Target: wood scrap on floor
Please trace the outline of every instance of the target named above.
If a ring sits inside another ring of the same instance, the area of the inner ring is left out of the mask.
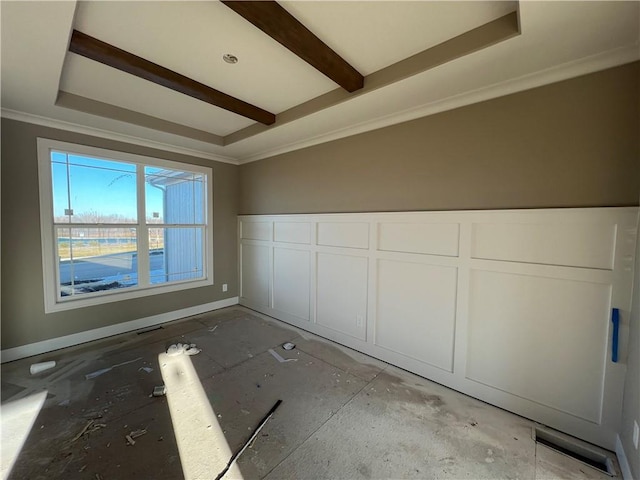
[[[106,428],[106,424],[99,423],[95,423],[95,419],[91,419],[85,426],[74,438],[69,441],[70,444],[78,440],[82,436],[87,434],[98,430],[102,428]]]
[[[216,478],[216,480],[221,480],[235,462],[245,450],[248,446],[252,444],[257,435],[267,422],[273,415],[282,402],[282,400],[278,400],[269,411],[263,418],[257,426],[252,434],[239,450],[232,456],[224,469],[220,472]]]
[[[127,445],[131,445],[132,447],[136,443],[134,439],[146,434],[148,430],[144,429],[140,429],[138,430],[132,431],[128,434],[124,436],[127,441]]]

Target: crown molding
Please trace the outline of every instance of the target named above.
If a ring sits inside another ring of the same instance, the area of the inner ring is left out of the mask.
[[[635,44],[607,51],[533,73],[528,74],[440,100],[347,127],[339,129],[320,135],[256,153],[239,158],[239,164],[249,163],[296,150],[412,120],[480,102],[554,83],[637,61],[640,57],[639,43]]]
[[[2,117],[25,122],[123,142],[230,164],[238,165],[268,158],[277,155],[393,125],[469,105],[592,73],[636,61],[640,58],[640,51],[638,43],[611,50],[484,87],[381,117],[283,145],[236,158],[151,140],[139,137],[54,119],[33,114],[3,108],[0,112]]]
[[[187,155],[214,161],[238,165],[239,163],[236,159],[199,150],[178,146],[134,136],[97,128],[85,126],[65,121],[14,110],[2,108],[0,112],[0,117],[9,119],[77,133],[95,136],[102,138],[170,152]]]

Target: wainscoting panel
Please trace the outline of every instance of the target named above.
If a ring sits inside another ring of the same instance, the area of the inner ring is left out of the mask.
[[[473,223],[472,258],[499,260],[604,269],[612,269],[615,249],[616,230],[615,225],[604,226],[596,224],[515,224],[508,223],[498,224],[485,224]]]
[[[269,247],[259,245],[243,244],[240,247],[241,271],[241,297],[250,301],[253,305],[265,307],[271,306],[269,299],[270,274],[271,270],[269,257],[270,251]]]
[[[318,225],[318,245],[364,249],[369,247],[369,223],[333,222],[320,222]]]
[[[317,260],[317,290],[316,321],[319,325],[364,341],[366,340],[367,296],[368,258],[364,257],[318,253]]]
[[[416,253],[458,257],[459,224],[409,223],[379,223],[378,228],[378,249],[384,251]]]
[[[240,238],[250,240],[261,240],[268,241],[272,240],[272,232],[273,222],[262,221],[252,222],[244,222],[240,221]]]
[[[471,270],[469,311],[469,338],[467,360],[467,377],[495,388],[539,403],[595,423],[600,422],[607,333],[607,323],[602,320],[607,318],[610,306],[610,284],[497,272]]]
[[[627,328],[631,305],[638,208],[614,208],[294,215],[239,216],[241,304],[418,374],[462,392],[612,450],[618,429],[627,357]],[[611,319],[613,308],[618,309],[621,321],[617,352],[613,352],[614,331]]]
[[[450,372],[453,368],[453,357],[457,272],[457,268],[430,265],[422,263],[411,263],[398,261],[378,260],[378,281],[377,314],[374,344]]]
[[[310,302],[310,251],[299,250],[275,247],[273,253],[273,309],[298,317],[304,320],[309,320]]]
[[[275,222],[274,227],[274,241],[279,242],[305,244],[311,244],[311,224],[304,222]]]

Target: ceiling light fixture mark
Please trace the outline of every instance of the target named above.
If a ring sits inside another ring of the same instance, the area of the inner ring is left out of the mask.
[[[119,70],[227,110],[267,125],[275,124],[275,114],[233,97],[171,70],[78,31],[73,30],[69,47],[69,51]]]
[[[298,20],[276,1],[222,0],[222,3],[316,69],[351,93],[362,88],[364,84],[364,77],[355,69]]]
[[[227,53],[228,54],[224,54],[223,57],[222,57],[225,62],[230,64],[234,64],[238,63],[238,57],[235,56],[235,55]]]

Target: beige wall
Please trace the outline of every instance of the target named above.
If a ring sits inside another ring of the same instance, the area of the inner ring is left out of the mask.
[[[241,189],[240,214],[254,214],[462,209],[482,209],[637,205],[640,182],[639,104],[640,64],[636,63],[515,94],[281,155],[241,166]]]
[[[239,167],[5,119],[2,122],[2,349],[210,302],[237,295],[236,214],[502,208],[637,205],[640,182],[639,98],[640,70],[638,62],[632,64],[293,152]],[[38,136],[214,167],[214,246],[216,286],[45,315],[43,304],[36,146]],[[229,283],[230,291],[222,295],[220,283]]]
[[[238,212],[238,167],[191,157],[10,120],[2,119],[1,146],[2,161],[1,168],[2,243],[1,247],[2,349],[8,348],[132,320],[237,296],[236,216]],[[45,315],[43,295],[36,138],[40,137],[78,143],[176,161],[213,167],[214,187],[214,286],[206,287]],[[223,282],[229,284],[229,291],[223,294],[220,287]]]

